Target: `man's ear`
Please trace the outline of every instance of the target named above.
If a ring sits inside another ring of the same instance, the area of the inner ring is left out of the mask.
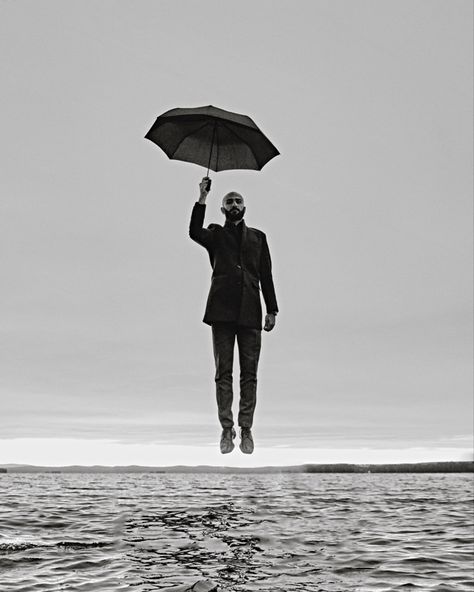
[[[226,211],[224,207],[222,205],[221,210],[221,211],[225,216],[225,211]]]

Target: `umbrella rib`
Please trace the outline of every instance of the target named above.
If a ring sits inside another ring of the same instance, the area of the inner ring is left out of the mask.
[[[255,161],[260,168],[257,170],[261,170],[260,164],[252,147],[245,141],[241,138],[239,134],[236,133],[233,129],[224,124],[221,125],[235,136],[244,144],[248,147],[254,157]]]
[[[217,137],[216,148],[216,172],[220,171],[219,170],[219,166],[218,168],[219,162],[219,142]],[[219,125],[217,121],[216,122],[216,138]]]
[[[207,120],[203,125],[187,134],[182,138],[169,158],[173,158],[177,151],[185,140],[189,137],[196,133],[197,133],[207,126],[209,122]]]

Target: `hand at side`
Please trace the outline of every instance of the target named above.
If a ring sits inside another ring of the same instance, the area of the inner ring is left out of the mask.
[[[264,330],[268,332],[272,330],[275,326],[276,322],[276,317],[274,314],[268,313],[270,314],[266,314],[265,319]]]

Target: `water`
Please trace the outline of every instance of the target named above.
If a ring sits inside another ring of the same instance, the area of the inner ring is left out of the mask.
[[[168,475],[164,474],[0,474],[0,592],[59,591],[157,591],[190,586],[203,579],[217,585],[220,591],[300,592],[305,591],[339,592],[409,590],[440,592],[473,591],[473,476],[464,474],[411,475],[407,474]]]

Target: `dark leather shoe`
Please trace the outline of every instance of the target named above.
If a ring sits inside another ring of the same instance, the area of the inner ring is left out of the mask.
[[[243,453],[248,454],[252,454],[254,450],[254,443],[252,435],[251,429],[249,428],[242,427],[240,431],[240,439],[241,437],[240,449]]]
[[[223,428],[220,441],[220,450],[222,454],[227,454],[231,452],[234,448],[234,444],[233,440],[236,436],[236,432],[235,432],[234,428]]]

